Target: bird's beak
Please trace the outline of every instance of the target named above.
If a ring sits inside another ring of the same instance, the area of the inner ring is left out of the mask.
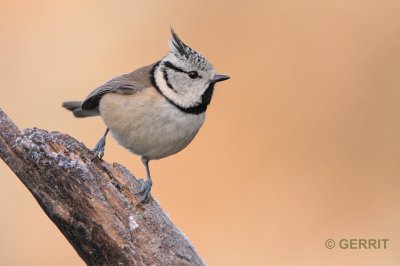
[[[222,75],[216,74],[212,80],[210,81],[213,83],[220,82],[225,80],[230,79],[230,77],[226,75]]]

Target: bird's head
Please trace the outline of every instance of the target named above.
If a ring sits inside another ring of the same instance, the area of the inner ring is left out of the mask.
[[[196,112],[205,111],[211,99],[215,83],[228,79],[228,76],[216,74],[214,67],[209,63],[207,59],[188,46],[179,38],[175,32],[171,29],[172,37],[169,42],[170,50],[169,54],[163,58],[154,70],[154,80],[158,88],[163,95],[173,103],[182,109],[197,110]]]

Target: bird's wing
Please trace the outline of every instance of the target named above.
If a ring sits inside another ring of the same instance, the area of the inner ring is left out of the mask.
[[[87,97],[83,102],[81,108],[85,110],[90,110],[98,107],[100,101],[103,96],[108,93],[133,94],[151,86],[152,86],[151,79],[151,71],[155,63],[138,69],[130,73],[119,76],[107,82],[90,93]]]

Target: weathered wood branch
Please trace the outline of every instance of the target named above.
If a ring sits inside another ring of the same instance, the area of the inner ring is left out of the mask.
[[[154,199],[150,198],[149,203],[139,204],[134,194],[140,188],[140,182],[131,175],[123,166],[116,164],[110,164],[102,160],[90,161],[94,154],[82,144],[68,135],[57,132],[48,132],[37,128],[21,130],[10,120],[0,108],[0,156],[30,191],[48,216],[56,225],[75,249],[81,258],[89,265],[205,265],[202,261],[187,238],[172,223]]]

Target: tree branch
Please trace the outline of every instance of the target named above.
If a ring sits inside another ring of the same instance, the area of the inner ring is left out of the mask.
[[[134,194],[140,188],[140,182],[131,175],[123,166],[116,164],[110,164],[101,160],[90,162],[94,154],[82,144],[68,135],[57,132],[48,132],[37,128],[20,130],[0,108],[0,156],[29,190],[49,217],[61,231],[85,262],[90,265],[205,265],[189,241],[179,229],[175,227],[154,199],[150,198],[149,202],[145,204],[139,204]]]

